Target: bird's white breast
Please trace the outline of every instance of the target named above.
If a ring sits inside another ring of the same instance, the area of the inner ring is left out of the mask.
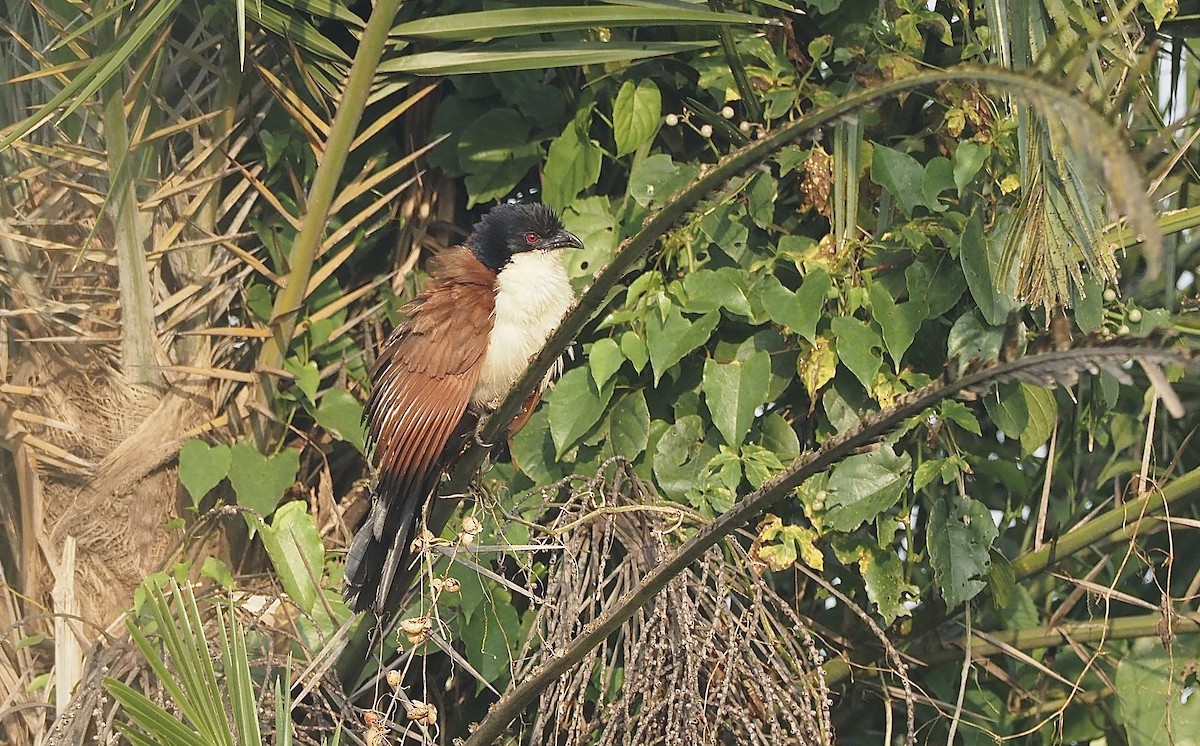
[[[498,274],[493,325],[479,380],[473,394],[472,403],[477,406],[495,407],[524,371],[532,357],[539,352],[575,299],[563,264],[560,249],[547,252],[535,251],[516,254]]]

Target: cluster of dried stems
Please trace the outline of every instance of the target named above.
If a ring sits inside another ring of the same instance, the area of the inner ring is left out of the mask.
[[[641,609],[624,627],[546,691],[523,736],[525,742],[544,744],[751,744],[833,744],[829,694],[820,667],[826,653],[807,626],[748,566],[743,548],[733,539],[716,548]],[[624,463],[617,461],[571,492],[547,526],[561,549],[551,567],[532,632],[513,674],[519,682],[573,641],[579,633],[634,587],[675,541],[672,537],[693,521],[663,514],[654,496]]]

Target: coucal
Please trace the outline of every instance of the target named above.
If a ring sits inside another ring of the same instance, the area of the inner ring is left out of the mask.
[[[391,610],[411,575],[404,571],[416,560],[410,546],[444,472],[461,452],[480,415],[497,407],[575,300],[562,260],[562,249],[584,247],[579,238],[565,229],[554,211],[540,204],[502,204],[490,210],[476,226],[464,245],[448,249],[431,259],[430,281],[424,291],[403,309],[408,315],[389,337],[372,371],[372,390],[364,412],[377,482],[369,514],[353,540],[346,559],[344,596],[355,612],[371,608],[380,616]],[[526,404],[520,426],[538,401],[540,389]]]

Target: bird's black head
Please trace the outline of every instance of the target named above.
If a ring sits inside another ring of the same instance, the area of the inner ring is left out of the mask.
[[[476,225],[466,244],[480,261],[495,272],[499,272],[509,261],[513,255],[530,251],[547,251],[565,248],[584,248],[579,238],[564,228],[562,222],[553,210],[541,204],[526,204],[506,203],[494,207]]]

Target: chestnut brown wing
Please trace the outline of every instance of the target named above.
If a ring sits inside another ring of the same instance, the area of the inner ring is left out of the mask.
[[[450,256],[443,256],[429,289],[406,309],[410,314],[389,338],[372,371],[373,388],[365,410],[372,462],[377,474],[377,487],[370,514],[351,546],[346,565],[346,594],[357,611],[372,603],[378,610],[386,607],[398,569],[407,565],[418,520],[436,488],[447,461],[446,446],[462,419],[476,385],[491,329],[494,304],[493,275],[465,249],[453,249]]]

